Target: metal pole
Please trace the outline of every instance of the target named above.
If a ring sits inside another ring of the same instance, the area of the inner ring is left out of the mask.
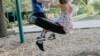
[[[22,25],[22,20],[20,8],[20,2],[19,1],[21,0],[15,0],[16,4],[17,15],[18,21],[19,30],[20,36],[20,42],[23,43],[24,41],[24,35]]]

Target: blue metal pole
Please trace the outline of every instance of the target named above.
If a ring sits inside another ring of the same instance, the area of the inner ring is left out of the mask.
[[[19,30],[20,36],[20,42],[23,43],[24,41],[24,35],[22,25],[22,20],[20,7],[20,2],[19,1],[21,0],[15,0],[16,4],[17,15],[18,21]]]

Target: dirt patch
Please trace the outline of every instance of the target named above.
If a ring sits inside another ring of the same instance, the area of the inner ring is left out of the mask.
[[[56,34],[56,40],[51,40],[53,41],[48,40],[44,42],[44,45],[45,51],[43,52],[39,50],[35,43],[36,42],[36,38],[41,34],[39,33],[34,33],[26,34],[24,35],[25,41],[22,45],[20,42],[20,38],[19,35],[10,35],[10,37],[8,38],[0,38],[0,56],[100,56],[100,28],[95,28],[91,29],[79,29],[75,30],[73,34],[68,34],[64,35]],[[47,37],[51,34],[49,33],[45,36]]]

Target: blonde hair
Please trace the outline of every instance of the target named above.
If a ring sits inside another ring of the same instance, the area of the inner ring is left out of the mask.
[[[60,4],[65,4],[66,3],[74,1],[72,0],[59,0]]]

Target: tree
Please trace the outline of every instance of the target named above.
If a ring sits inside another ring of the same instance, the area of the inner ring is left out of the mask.
[[[0,37],[3,37],[7,36],[7,32],[6,25],[4,17],[3,9],[2,0],[0,0]]]
[[[79,9],[77,13],[77,14],[81,14],[86,13],[87,15],[91,14],[94,10],[94,7],[90,4],[95,0],[74,0],[73,3],[77,5],[79,8]]]
[[[98,10],[100,15],[100,0],[95,0],[93,4],[94,7],[97,12]]]

